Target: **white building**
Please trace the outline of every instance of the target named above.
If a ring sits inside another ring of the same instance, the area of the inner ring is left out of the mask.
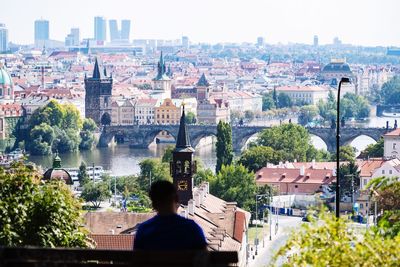
[[[111,123],[113,125],[133,125],[135,122],[135,107],[136,101],[131,99],[125,99],[121,100],[117,100],[112,102]]]
[[[384,157],[389,158],[395,157],[399,159],[400,159],[400,128],[399,128],[387,133],[383,136],[384,140]]]
[[[329,88],[320,86],[301,86],[295,85],[297,86],[287,86],[277,87],[276,89],[277,93],[284,93],[288,95],[292,100],[294,102],[304,103],[313,105],[317,104],[320,100],[325,101],[327,100],[329,92]]]
[[[160,100],[154,99],[140,99],[136,102],[135,109],[135,124],[153,124],[154,122],[155,106],[156,108],[157,102]]]

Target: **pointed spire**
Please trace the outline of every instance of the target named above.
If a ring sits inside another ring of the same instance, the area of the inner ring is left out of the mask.
[[[182,117],[181,115],[179,130],[177,138],[175,151],[179,151],[179,150],[187,148],[191,148],[190,140],[187,129],[186,125],[185,116],[185,107],[183,104],[183,106]]]
[[[95,60],[95,64],[93,72],[93,74],[92,78],[95,78],[100,79],[101,75],[100,77],[100,72],[97,58],[96,56]]]
[[[197,86],[206,86],[206,87],[210,85],[206,78],[204,73],[202,73],[202,75],[198,81]]]
[[[58,152],[57,150],[54,158],[53,161],[53,169],[60,168],[61,168],[62,164],[61,166],[61,159],[58,154]]]

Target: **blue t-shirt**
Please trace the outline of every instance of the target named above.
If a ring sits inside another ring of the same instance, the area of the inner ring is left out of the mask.
[[[139,225],[134,241],[134,250],[191,250],[204,249],[207,245],[204,234],[201,228],[192,220],[184,218],[176,214],[164,216],[156,215],[156,216]]]

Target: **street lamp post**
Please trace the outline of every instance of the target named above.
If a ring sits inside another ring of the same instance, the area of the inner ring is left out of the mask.
[[[255,247],[256,247],[255,254],[256,256],[258,253],[258,227],[257,229],[258,223],[258,202],[259,198],[260,200],[264,197],[269,195],[267,194],[260,194],[256,195],[256,217],[255,215],[256,219],[256,230]]]
[[[341,87],[343,83],[348,83],[350,82],[349,78],[341,78],[340,82],[339,83],[337,97],[337,108],[336,129],[336,192],[335,196],[336,206],[336,217],[339,218],[340,216],[340,177],[339,160],[340,140],[340,95]]]

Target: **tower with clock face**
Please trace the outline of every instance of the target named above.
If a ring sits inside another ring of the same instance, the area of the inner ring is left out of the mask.
[[[173,152],[173,159],[170,167],[171,175],[173,178],[173,183],[177,190],[180,204],[187,205],[189,200],[193,198],[193,175],[196,170],[196,164],[193,160],[193,154],[195,150],[191,147],[189,135],[187,129],[185,122],[185,110],[183,105],[182,117],[181,115],[179,130],[176,142],[176,146]]]

